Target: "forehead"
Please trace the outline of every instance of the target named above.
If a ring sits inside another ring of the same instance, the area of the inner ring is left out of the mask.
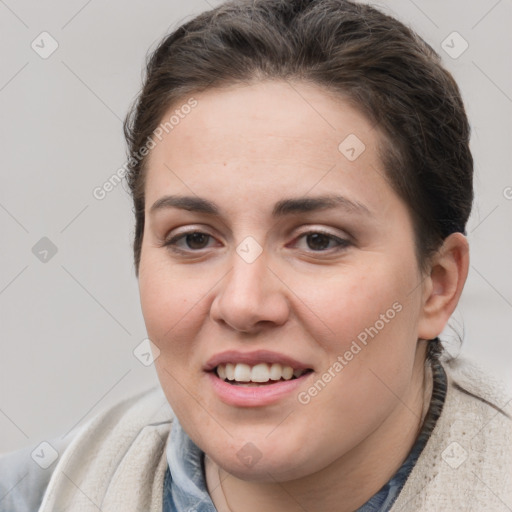
[[[197,104],[191,109],[183,109],[178,123],[161,136],[148,156],[146,184],[146,203],[148,207],[164,192],[178,192],[205,195],[211,194],[227,200],[243,196],[247,206],[251,201],[273,199],[285,191],[291,195],[303,195],[311,192],[346,192],[379,200],[387,184],[378,151],[381,136],[369,120],[340,96],[335,96],[320,87],[305,83],[272,81],[219,89],[213,89],[192,96]],[[176,104],[162,117],[164,123],[190,99],[185,97],[181,103]]]

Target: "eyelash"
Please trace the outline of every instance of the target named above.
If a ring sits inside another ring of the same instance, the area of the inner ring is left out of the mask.
[[[347,248],[351,243],[349,240],[338,237],[326,231],[319,229],[311,230],[300,234],[296,239],[297,240],[312,234],[321,234],[336,242],[337,246],[330,249],[318,250],[310,250],[306,252],[317,254],[330,252],[334,249],[336,252]],[[174,252],[182,254],[187,253],[198,253],[206,248],[194,250],[195,249],[182,249],[176,246],[176,243],[187,236],[193,234],[201,234],[213,238],[213,235],[196,230],[191,230],[177,235],[166,241],[161,246],[166,247]]]

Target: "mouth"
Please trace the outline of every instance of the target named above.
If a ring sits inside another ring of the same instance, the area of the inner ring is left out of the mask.
[[[267,386],[281,382],[295,380],[313,371],[312,369],[294,368],[291,366],[274,363],[261,362],[254,365],[250,365],[245,363],[222,363],[216,366],[211,372],[215,374],[218,378],[227,383],[234,386],[254,387]]]
[[[203,368],[207,377],[206,381],[209,389],[224,403],[231,406],[249,408],[270,406],[293,398],[301,387],[306,385],[306,381],[312,378],[315,372],[314,367],[291,356],[273,351],[259,349],[248,352],[237,350],[228,350],[212,356],[205,364]]]

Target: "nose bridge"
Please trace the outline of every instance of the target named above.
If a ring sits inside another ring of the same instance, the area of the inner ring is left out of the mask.
[[[247,237],[237,247],[232,256],[232,269],[226,276],[212,307],[212,313],[215,319],[222,320],[237,330],[250,331],[260,322],[273,322],[279,324],[283,322],[287,315],[287,302],[282,289],[280,281],[269,268],[269,262],[268,253],[253,239]]]
[[[228,277],[228,283],[223,293],[233,295],[232,299],[240,306],[250,307],[262,300],[265,293],[269,290],[268,275],[270,271],[267,266],[268,260],[267,254],[264,254],[262,248],[259,252],[251,243],[242,242],[237,248],[235,253],[232,258],[232,270]]]
[[[266,273],[270,272],[267,266],[269,259],[269,252],[251,235],[246,236],[236,245],[231,257],[232,270],[228,279],[231,286],[235,288],[235,291],[241,292],[250,291],[250,295],[255,296],[262,292],[261,287],[264,286],[267,278]],[[261,241],[264,237],[264,235],[258,237]]]

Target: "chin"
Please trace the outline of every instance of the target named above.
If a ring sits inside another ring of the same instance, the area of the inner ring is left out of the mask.
[[[233,447],[229,451],[225,449],[221,451],[216,449],[220,445],[215,445],[212,450],[206,453],[225,471],[237,478],[248,481],[273,483],[277,481],[282,482],[303,477],[311,472],[311,461],[306,454],[295,447],[282,447],[278,451],[267,443],[261,449],[251,442],[247,442]],[[300,451],[300,459],[297,457]]]

